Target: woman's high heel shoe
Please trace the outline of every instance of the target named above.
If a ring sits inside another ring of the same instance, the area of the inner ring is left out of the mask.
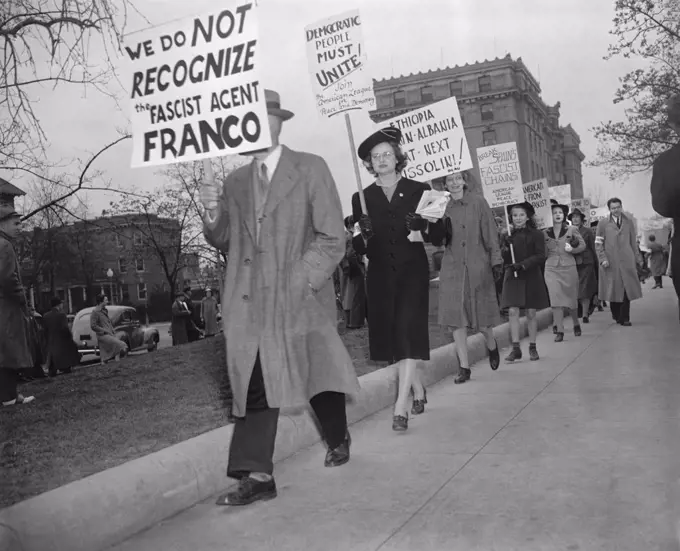
[[[393,415],[393,422],[392,427],[393,431],[402,432],[408,430],[408,417],[400,415]]]

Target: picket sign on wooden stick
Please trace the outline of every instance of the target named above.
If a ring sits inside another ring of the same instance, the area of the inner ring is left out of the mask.
[[[509,209],[505,208],[505,215],[508,232],[508,236],[510,237],[512,229],[509,216],[508,210]],[[516,261],[515,258],[514,248],[512,244],[513,243],[510,243],[510,246],[511,258],[514,265]],[[513,270],[514,277],[517,278],[517,272]]]
[[[356,150],[352,129],[351,122],[348,112],[344,116],[351,149],[354,168],[358,191],[361,205],[362,213],[368,217],[368,213],[364,193],[361,181],[361,176],[357,156],[353,154]]]
[[[215,181],[214,173],[212,165],[209,159],[204,159],[202,162],[203,167],[207,182],[208,182],[212,185]]]

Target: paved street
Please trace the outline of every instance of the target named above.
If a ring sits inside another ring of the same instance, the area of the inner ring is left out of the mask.
[[[323,469],[324,450],[319,444],[276,466],[279,498],[247,508],[218,508],[210,499],[117,547],[117,551],[308,550],[384,551],[441,550],[528,550],[639,551],[680,549],[674,526],[680,515],[678,484],[680,436],[680,372],[677,367],[680,344],[675,295],[667,278],[665,289],[652,291],[650,281],[644,286],[645,298],[632,304],[632,328],[613,325],[609,311],[595,314],[579,340],[568,330],[563,344],[555,344],[550,330],[539,335],[540,362],[521,361],[492,372],[485,361],[475,366],[471,383],[455,387],[451,378],[429,389],[427,412],[413,420],[407,433],[397,435],[390,430],[391,411],[385,410],[351,427],[354,454],[349,464],[338,469]]]

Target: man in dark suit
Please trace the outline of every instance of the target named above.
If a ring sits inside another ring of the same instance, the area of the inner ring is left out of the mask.
[[[680,141],[658,157],[653,164],[653,172],[651,186],[652,205],[655,211],[659,214],[673,219],[674,229],[680,224]],[[673,282],[677,296],[680,301],[680,232],[675,232],[671,244],[671,253],[670,262]],[[676,94],[667,103],[667,124],[680,138],[680,94]]]
[[[73,366],[78,364],[80,360],[80,356],[78,352],[77,346],[73,340],[68,324],[67,316],[63,310],[63,301],[58,297],[54,297],[51,301],[51,310],[44,315],[44,323],[46,331],[47,343],[47,362],[49,375],[52,377],[56,376],[58,372],[66,373],[70,373]]]

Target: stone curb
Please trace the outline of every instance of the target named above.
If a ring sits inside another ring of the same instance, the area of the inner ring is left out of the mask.
[[[225,426],[151,454],[55,489],[0,510],[0,551],[103,551],[221,491],[227,486],[225,471],[233,426]],[[397,372],[393,365],[360,377],[361,390],[357,398],[347,406],[348,422],[352,424],[393,404],[397,389]],[[321,440],[312,416],[305,410],[298,414],[282,415],[279,421],[275,458],[278,462]],[[430,386],[452,374],[459,366],[454,344],[448,344],[432,351],[430,360],[424,363],[421,373],[424,385]],[[470,364],[478,362],[487,355],[484,337],[478,334],[468,338]],[[509,325],[505,323],[493,329],[500,349],[510,345]],[[552,324],[552,311],[547,309],[538,313],[539,331]],[[521,320],[521,337],[527,334],[526,318]]]

